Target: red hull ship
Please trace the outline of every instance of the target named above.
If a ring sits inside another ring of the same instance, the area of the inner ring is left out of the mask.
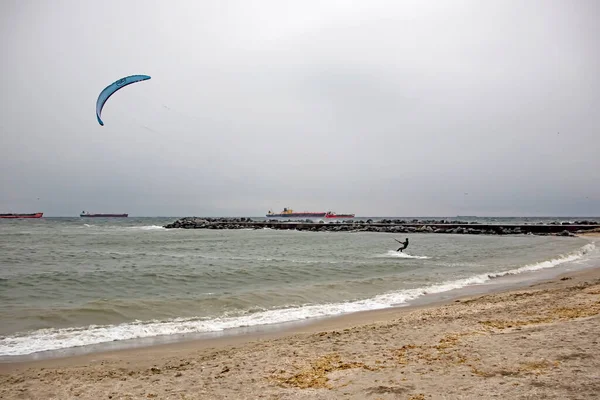
[[[295,212],[290,208],[285,208],[282,212],[277,214],[270,211],[266,214],[266,218],[283,217],[311,218],[354,218],[355,214],[337,214],[331,211],[325,212]]]
[[[330,211],[326,213],[325,218],[354,218],[355,216],[355,214],[337,214],[333,212]]]
[[[41,218],[43,215],[43,213],[20,214],[19,214],[12,213],[8,214],[0,214],[0,218],[6,219],[10,219],[35,218]]]
[[[83,212],[80,215],[80,217],[88,217],[103,218],[107,217],[120,218],[127,218],[128,216],[129,215],[125,213],[123,214],[95,214]]]
[[[321,218],[325,216],[326,212],[295,212],[290,208],[285,208],[282,212],[277,214],[270,211],[266,214],[266,218],[284,217],[282,218]]]

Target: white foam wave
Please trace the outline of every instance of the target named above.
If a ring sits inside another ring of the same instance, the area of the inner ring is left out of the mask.
[[[154,225],[151,225],[147,226],[141,226],[129,227],[129,229],[140,230],[165,230],[167,229],[162,226]]]
[[[96,228],[106,230],[122,230],[120,231],[127,230],[167,230],[162,226],[157,225],[139,226],[129,226],[107,225],[103,226],[101,225],[87,224],[83,224],[84,227],[89,228]]]
[[[233,328],[282,323],[337,315],[354,312],[387,308],[394,306],[405,305],[410,301],[426,294],[444,292],[472,285],[483,284],[497,277],[555,267],[561,264],[578,260],[596,249],[595,244],[591,243],[570,254],[554,259],[506,271],[478,275],[461,279],[447,281],[425,287],[403,290],[379,295],[369,299],[351,302],[300,306],[281,309],[266,310],[239,316],[225,316],[220,318],[206,319],[193,318],[189,319],[180,318],[164,321],[153,320],[102,326],[94,325],[86,327],[58,329],[46,329],[0,338],[0,356],[24,355],[44,351],[61,349],[129,339],[153,337],[166,335],[223,331]]]
[[[491,278],[496,278],[504,276],[517,274],[555,267],[563,263],[576,261],[582,258],[582,257],[596,249],[595,243],[590,243],[583,246],[583,247],[576,251],[567,255],[562,256],[558,258],[533,264],[528,265],[507,271],[498,272],[487,275]]]
[[[389,250],[387,253],[378,255],[374,257],[387,258],[397,258],[418,259],[427,259],[430,257],[424,256],[415,256],[407,254],[402,252],[398,252],[393,250]]]

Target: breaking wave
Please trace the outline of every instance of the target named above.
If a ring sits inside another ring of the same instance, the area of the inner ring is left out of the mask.
[[[398,252],[393,250],[389,250],[387,253],[375,256],[375,257],[386,258],[396,258],[417,259],[429,259],[429,257],[425,256],[415,256],[407,254],[408,253]]]
[[[166,335],[218,332],[234,328],[274,324],[338,315],[361,311],[373,310],[406,305],[411,301],[426,294],[439,293],[474,285],[482,284],[499,277],[518,274],[550,268],[569,262],[577,261],[596,249],[595,243],[590,243],[571,253],[557,258],[505,271],[481,274],[461,279],[451,280],[423,287],[396,291],[375,296],[364,300],[324,304],[316,304],[273,309],[256,309],[233,316],[227,316],[200,318],[178,318],[163,320],[137,321],[115,325],[94,325],[79,327],[58,329],[52,328],[20,333],[0,338],[0,356],[25,355],[45,351],[62,349],[124,340],[155,337]],[[416,257],[401,253],[398,257],[412,258]]]

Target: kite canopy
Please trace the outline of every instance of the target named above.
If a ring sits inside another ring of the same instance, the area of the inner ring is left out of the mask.
[[[101,113],[104,105],[111,95],[122,88],[130,84],[146,80],[151,79],[151,77],[146,75],[132,75],[120,79],[108,86],[99,94],[96,105],[96,111],[97,119],[100,125],[105,125],[101,119]]]

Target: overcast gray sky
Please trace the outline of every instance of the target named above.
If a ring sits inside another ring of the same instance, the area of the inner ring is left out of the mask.
[[[44,211],[46,216],[72,216],[83,210],[99,212],[127,212],[135,216],[226,215],[263,215],[269,209],[352,212],[360,216],[544,215],[600,216],[600,2],[593,0],[386,1],[274,0],[154,1],[6,0],[0,2],[0,212]],[[153,79],[124,88],[109,99],[103,111],[104,128],[95,121],[95,102],[100,91],[115,80],[131,74],[148,74]]]

